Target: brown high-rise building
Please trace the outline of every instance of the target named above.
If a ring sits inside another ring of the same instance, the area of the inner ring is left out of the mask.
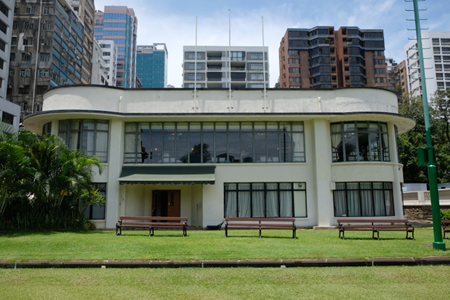
[[[386,58],[386,62],[388,79],[388,89],[391,90],[397,94],[399,101],[402,101],[402,95],[408,94],[408,89],[406,69],[406,64],[405,60],[404,60],[398,64],[391,58]]]
[[[336,32],[333,27],[325,26],[321,26],[310,29],[297,29],[289,28],[282,39],[279,47],[280,88],[326,88],[349,87],[388,87],[384,51],[384,37],[383,30],[369,30],[356,27],[342,27]]]

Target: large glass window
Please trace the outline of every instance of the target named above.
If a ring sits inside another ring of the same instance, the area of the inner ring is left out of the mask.
[[[64,120],[59,122],[59,136],[65,141],[67,146],[72,149],[79,149],[84,151],[88,155],[95,155],[102,159],[103,162],[107,162],[108,156],[108,140],[109,122],[102,120]]]
[[[307,218],[306,187],[306,183],[226,183],[224,186],[224,217],[261,217],[280,218],[286,217]]]
[[[331,123],[331,134],[332,158],[333,162],[354,161],[390,161],[388,130],[386,123],[374,122],[353,122]]]
[[[256,163],[305,162],[304,131],[303,122],[197,122],[180,122],[176,123],[125,123],[125,146],[124,163]]]
[[[394,216],[394,204],[392,182],[349,182],[347,183],[336,183],[336,188],[333,193],[334,197],[334,213],[335,217],[354,217],[377,216]]]
[[[105,219],[105,206],[106,202],[105,200],[105,204],[96,204],[87,206],[84,214],[85,218],[85,219],[92,220],[101,220]],[[104,197],[106,201],[106,183],[95,183],[94,185],[94,189],[98,190],[100,195]]]

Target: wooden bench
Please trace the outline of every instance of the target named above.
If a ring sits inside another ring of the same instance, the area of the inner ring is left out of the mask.
[[[293,230],[293,238],[296,239],[296,233],[295,218],[236,218],[227,217],[225,220],[225,237],[228,237],[228,229],[259,229],[259,237],[262,238],[261,231],[263,229],[286,229]]]
[[[372,238],[375,238],[375,233],[377,233],[377,238],[379,241],[379,231],[406,231],[406,239],[414,239],[414,228],[410,225],[406,219],[389,219],[385,220],[375,219],[338,219],[337,222],[338,222],[339,236],[341,239],[345,240],[345,231],[372,231]],[[409,235],[410,231],[412,233],[412,237],[410,238]]]
[[[450,220],[441,220],[442,227],[443,231],[443,237],[444,239],[448,239],[450,238],[446,238],[446,233],[449,233],[450,231]]]
[[[154,236],[154,228],[182,228],[183,232],[183,237],[187,236],[187,225],[188,217],[154,217],[138,216],[134,217],[126,216],[121,216],[119,220],[116,225],[116,235],[122,235],[122,228],[149,228],[149,236]]]

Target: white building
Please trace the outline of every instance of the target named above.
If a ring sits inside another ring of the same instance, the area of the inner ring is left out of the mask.
[[[112,40],[99,40],[100,48],[102,49],[103,53],[103,59],[105,63],[105,70],[109,73],[108,84],[110,86],[116,86],[117,80],[117,48],[114,41]]]
[[[114,228],[119,216],[188,216],[190,226],[205,226],[219,224],[225,216],[258,217],[295,217],[297,226],[334,226],[337,218],[403,218],[401,187],[403,181],[402,164],[398,161],[397,135],[414,128],[414,119],[398,114],[397,97],[391,91],[372,88],[356,88],[320,90],[291,90],[269,89],[265,98],[261,90],[233,90],[231,100],[227,90],[199,90],[194,100],[191,91],[183,89],[146,90],[133,90],[96,86],[57,87],[46,93],[42,112],[26,117],[24,123],[25,127],[40,134],[44,127],[65,139],[68,145],[77,145],[104,160],[103,174],[95,174],[94,180],[106,193],[106,208],[95,207],[89,210],[87,217],[95,220],[99,228]]]
[[[14,14],[14,10],[15,0],[1,0],[0,3],[0,62],[1,66],[0,71],[0,121],[3,120],[12,125],[17,130],[19,129],[20,107],[6,100],[8,85],[9,68],[11,47],[12,29]]]
[[[106,64],[104,59],[103,58],[103,52],[97,40],[95,38],[94,41],[94,45],[92,61],[92,67],[91,84],[108,85],[109,85],[110,71],[106,69]]]
[[[263,54],[263,47],[223,46],[183,46],[183,88],[194,88],[195,81],[198,88],[228,88],[231,81],[231,89],[242,88],[256,88],[260,89],[264,88],[264,83],[268,88],[269,80],[268,47],[264,47],[264,57]],[[195,73],[195,62],[197,62],[197,69]],[[195,57],[195,51],[197,51],[197,60]],[[231,50],[231,58],[229,53]]]
[[[427,90],[428,94],[428,99],[430,99],[437,89],[444,89],[450,86],[450,31],[429,31],[425,32],[422,32],[422,37],[424,64]],[[415,96],[422,96],[422,87],[420,77],[420,71],[418,68],[418,58],[417,41],[412,39],[404,48],[406,56],[406,64],[408,84],[409,91]]]

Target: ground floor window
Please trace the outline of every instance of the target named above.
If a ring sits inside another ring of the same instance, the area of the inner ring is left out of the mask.
[[[306,190],[306,183],[226,183],[224,186],[224,217],[253,217],[257,218],[264,217],[272,218],[283,217],[294,217],[303,218],[307,217]]]
[[[86,210],[84,215],[86,220],[101,220],[105,219],[105,204],[96,204],[87,206]],[[98,190],[100,194],[100,195],[104,196],[106,201],[106,183],[95,183],[94,185],[94,189]]]
[[[336,188],[334,191],[334,215],[337,217],[353,217],[376,216],[394,216],[394,204],[392,182],[348,182],[346,183],[336,183]]]

